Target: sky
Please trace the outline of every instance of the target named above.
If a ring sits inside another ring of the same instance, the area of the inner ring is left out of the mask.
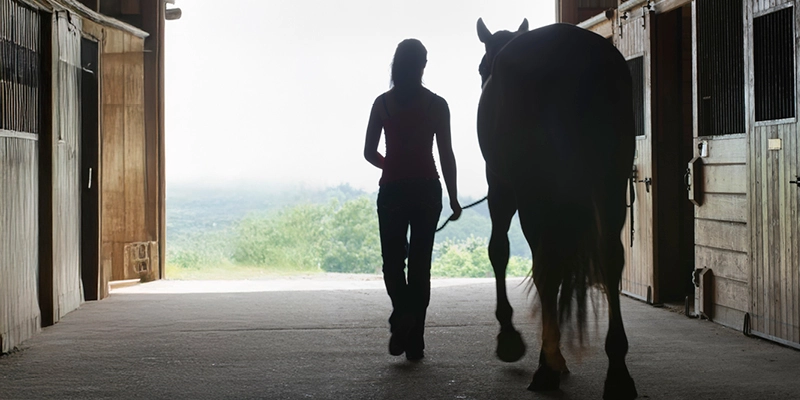
[[[478,145],[475,124],[480,88],[478,65],[485,49],[476,34],[476,21],[481,16],[491,31],[516,29],[526,17],[532,29],[555,22],[554,0],[225,0],[177,0],[175,6],[182,9],[182,18],[166,23],[166,151],[168,184],[275,186],[296,185],[308,188],[347,185],[370,192],[376,192],[381,172],[363,158],[365,132],[371,105],[377,96],[389,89],[391,60],[397,44],[405,38],[418,38],[428,49],[428,62],[423,79],[425,86],[446,99],[450,105],[453,147],[458,167],[459,197],[482,197],[486,191],[484,164]]]

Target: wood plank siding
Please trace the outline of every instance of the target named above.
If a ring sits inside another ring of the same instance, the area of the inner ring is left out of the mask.
[[[749,258],[750,246],[748,220],[747,181],[747,140],[744,134],[695,138],[696,150],[702,141],[707,147],[707,157],[703,158],[703,204],[695,209],[695,268],[710,268],[713,273],[714,298],[711,315],[716,322],[741,330],[744,314],[749,310],[748,301],[749,297],[750,265]],[[744,301],[734,303],[723,299],[730,299],[735,294]]]
[[[106,39],[102,42],[101,69],[103,122],[102,137],[102,183],[103,187],[102,210],[102,261],[105,284],[109,281],[140,278],[139,273],[125,267],[125,245],[132,243],[157,241],[157,237],[148,230],[148,221],[155,218],[156,210],[148,206],[147,177],[147,163],[144,109],[144,39],[123,31],[106,30]]]
[[[148,172],[157,171],[158,165],[148,157],[145,134],[145,104],[157,99],[145,99],[144,39],[149,35],[140,29],[96,12],[97,3],[91,9],[76,0],[0,0],[0,186],[0,353],[8,352],[41,328],[55,323],[83,302],[84,292],[93,299],[107,297],[109,280],[142,277],[141,266],[149,267],[146,277],[158,277],[158,194],[147,188],[160,185],[161,175],[147,181]],[[155,256],[143,261],[137,258],[135,267],[126,268],[125,246],[133,243]],[[150,5],[163,7],[163,2],[149,1]]]
[[[648,186],[643,180],[653,177],[651,150],[652,146],[651,113],[651,70],[650,66],[651,62],[649,32],[647,28],[649,21],[649,15],[638,8],[623,15],[624,19],[613,39],[616,45],[625,58],[629,60],[629,65],[641,64],[641,71],[632,71],[632,75],[637,76],[642,86],[640,108],[634,109],[640,121],[636,141],[636,155],[634,161],[636,173],[633,227],[633,240],[631,244],[631,220],[629,215],[622,233],[626,254],[626,262],[622,278],[623,293],[644,300],[653,300],[647,296],[652,296],[654,247],[653,243],[653,205],[652,190],[648,191]]]
[[[82,175],[80,171],[81,147],[80,143],[81,129],[81,98],[80,82],[81,66],[80,39],[81,19],[69,19],[66,13],[56,13],[55,20],[54,50],[57,54],[56,74],[53,104],[55,122],[53,127],[52,144],[53,252],[53,274],[54,322],[81,305],[82,299],[80,275],[80,242],[81,238],[80,223],[80,184]]]
[[[748,199],[746,122],[743,118],[747,105],[745,72],[747,67],[742,48],[745,41],[742,23],[744,12],[741,0],[727,1],[713,0],[700,4],[693,4],[697,39],[694,43],[696,80],[695,84],[695,155],[700,155],[700,145],[706,146],[706,155],[703,159],[703,204],[695,209],[695,267],[712,269],[713,275],[714,298],[710,315],[716,322],[741,330],[745,313],[749,310],[747,294],[749,285],[749,263],[750,245],[747,207]],[[738,299],[734,303],[726,299]],[[731,20],[739,22],[730,25]]]
[[[43,127],[42,106],[42,56],[41,17],[36,11],[19,2],[12,0],[0,0],[0,21],[15,20],[15,24],[0,24],[0,188],[0,287],[0,353],[6,353],[37,332],[41,325],[41,315],[38,302],[39,233],[39,168],[38,141]]]
[[[789,183],[800,175],[798,139],[798,122],[796,116],[798,65],[798,9],[794,1],[776,0],[748,0],[746,10],[749,61],[748,92],[752,105],[749,110],[750,142],[748,154],[751,228],[750,235],[752,245],[750,287],[751,329],[758,334],[795,345],[800,344],[800,232],[798,225],[800,202],[800,186]],[[769,69],[775,65],[782,65],[784,70],[776,78],[776,72]],[[786,83],[763,85],[771,79],[782,78]]]
[[[37,332],[41,325],[37,293],[38,269],[38,169],[37,140],[29,138],[6,137],[0,130],[0,183],[4,189],[0,193],[0,213],[3,221],[0,227],[0,294],[0,352],[4,354]]]

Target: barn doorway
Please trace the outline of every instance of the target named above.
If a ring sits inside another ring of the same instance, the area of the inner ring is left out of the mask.
[[[99,126],[98,43],[82,37],[81,44],[81,117],[81,164],[80,171],[82,171],[81,186],[81,275],[83,286],[84,300],[95,300],[99,299],[100,220],[99,210],[100,198],[98,170],[99,156]]]
[[[659,183],[653,187],[656,232],[654,287],[659,303],[680,301],[693,293],[691,275],[694,268],[694,211],[692,203],[688,200],[684,177],[687,165],[693,155],[692,66],[692,29],[691,6],[686,6],[653,16],[652,82],[653,88],[653,148],[655,155],[654,181]]]

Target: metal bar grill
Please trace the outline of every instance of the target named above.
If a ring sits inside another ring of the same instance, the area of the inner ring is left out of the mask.
[[[795,117],[795,92],[794,33],[794,8],[790,7],[755,18],[753,22],[754,36],[754,61],[756,121],[763,121],[785,119]]]
[[[743,0],[705,0],[697,2],[698,77],[699,89],[700,136],[745,133],[745,100],[743,9]]]
[[[632,80],[633,104],[635,131],[637,136],[642,136],[645,134],[644,111],[644,68],[643,57],[639,57],[628,60],[628,64],[630,71]]]
[[[0,129],[22,132],[39,133],[41,122],[40,84],[42,71],[40,54],[41,44],[40,16],[36,11],[14,0],[0,0],[0,50]]]

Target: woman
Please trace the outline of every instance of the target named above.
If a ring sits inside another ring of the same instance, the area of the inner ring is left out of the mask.
[[[442,190],[432,151],[435,136],[454,221],[461,215],[461,207],[457,199],[456,176],[456,165],[451,143],[449,106],[445,100],[422,86],[422,75],[427,62],[427,51],[420,41],[408,38],[399,44],[394,55],[391,74],[393,88],[375,98],[367,127],[364,155],[369,162],[383,171],[377,201],[385,285],[392,302],[393,311],[389,319],[392,336],[389,345],[389,354],[398,355],[405,353],[408,360],[418,360],[424,357],[424,324],[430,297],[430,270],[435,231],[442,208]],[[385,133],[386,157],[377,152],[382,129]],[[406,240],[409,225],[411,229],[410,241]],[[408,258],[408,276],[404,272]]]

